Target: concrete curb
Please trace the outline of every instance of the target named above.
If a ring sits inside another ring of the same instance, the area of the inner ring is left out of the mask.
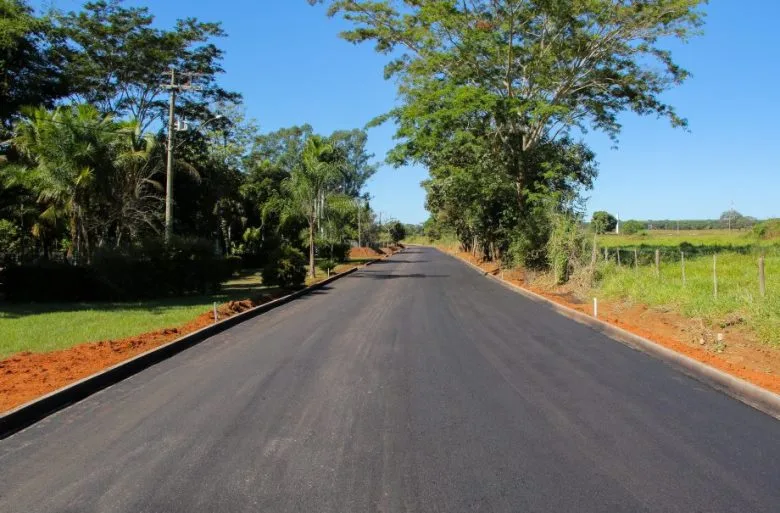
[[[533,301],[546,305],[558,313],[578,322],[586,325],[612,339],[657,358],[673,366],[687,375],[716,389],[760,411],[780,420],[780,396],[772,392],[691,358],[616,326],[555,302],[534,292],[503,280],[485,271],[472,263],[438,249],[432,248],[463,263],[485,276]]]
[[[362,267],[393,255],[386,255],[375,260],[348,270],[305,288],[227,318],[223,320],[117,364],[22,405],[0,416],[0,441],[21,430],[70,405],[142,371],[242,322],[274,309],[319,289],[330,283],[355,272]]]

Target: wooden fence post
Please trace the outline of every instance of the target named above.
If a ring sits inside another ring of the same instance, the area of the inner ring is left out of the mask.
[[[608,248],[606,247],[604,247],[604,259],[606,263],[608,260]]]
[[[635,271],[638,271],[638,252],[636,248],[634,248],[634,265]]]
[[[617,255],[617,263],[618,267],[621,267],[621,265],[620,250],[619,247],[616,251]]]
[[[660,250],[656,248],[655,253],[655,268],[656,276],[660,278]]]
[[[686,281],[685,260],[685,253],[681,251],[681,260],[682,276],[682,280],[683,286],[686,286]]]
[[[758,263],[759,269],[759,286],[761,298],[766,296],[765,269],[765,259],[763,255],[759,259]]]
[[[713,272],[714,298],[717,299],[718,297],[718,289],[717,266],[717,254],[713,254]]]

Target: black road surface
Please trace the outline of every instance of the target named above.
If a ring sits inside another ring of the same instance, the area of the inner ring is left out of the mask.
[[[333,512],[685,512],[780,513],[780,423],[685,376],[662,363],[602,336],[482,277],[454,259],[432,249],[414,248],[338,281],[322,291],[244,323],[50,417],[0,443],[0,512],[152,512]]]

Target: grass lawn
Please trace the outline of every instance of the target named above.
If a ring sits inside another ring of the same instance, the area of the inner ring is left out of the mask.
[[[276,288],[263,287],[258,271],[247,271],[226,283],[219,294],[207,296],[193,296],[136,302],[30,303],[10,303],[0,302],[0,358],[24,351],[43,352],[66,348],[81,343],[124,338],[139,334],[184,324],[211,309],[213,302],[222,303],[232,300],[247,299],[261,294],[279,292]],[[355,259],[336,267],[335,272],[341,272],[374,259]],[[307,279],[307,285],[325,278],[328,274],[318,269],[316,280]]]
[[[682,271],[680,261],[663,260],[659,279],[655,274],[653,265],[641,265],[637,271],[631,266],[617,267],[614,262],[602,265],[602,279],[594,295],[615,299],[626,299],[632,302],[665,307],[676,310],[689,317],[698,317],[718,323],[730,320],[742,323],[755,330],[764,341],[774,345],[780,345],[780,256],[767,254],[765,262],[767,296],[762,298],[759,293],[757,256],[725,252],[717,256],[718,294],[717,300],[713,293],[713,258],[709,255],[686,260],[686,285],[682,281]]]
[[[43,352],[66,348],[84,342],[123,338],[168,327],[173,327],[186,323],[211,308],[214,302],[222,303],[232,300],[243,299],[279,290],[262,286],[258,273],[248,271],[226,283],[219,294],[208,296],[194,296],[178,298],[169,298],[151,301],[114,303],[99,302],[89,303],[36,303],[30,304],[0,303],[0,359],[21,351]]]

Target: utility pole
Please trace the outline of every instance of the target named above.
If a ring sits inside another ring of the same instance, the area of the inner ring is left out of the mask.
[[[167,154],[166,177],[165,221],[165,243],[169,242],[173,234],[173,186],[174,182],[173,159],[175,123],[175,105],[177,92],[196,89],[192,84],[192,78],[198,74],[191,73],[187,74],[189,80],[185,83],[177,83],[176,69],[171,67],[168,73],[170,74],[170,82],[162,86],[170,91],[168,129]]]

